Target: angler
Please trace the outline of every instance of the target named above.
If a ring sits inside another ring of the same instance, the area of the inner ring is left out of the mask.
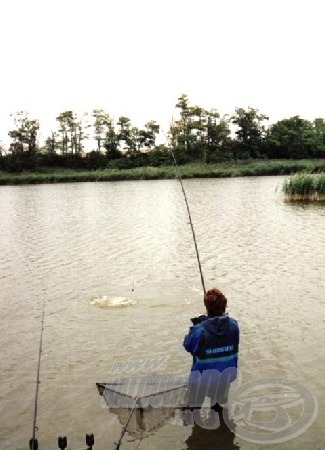
[[[203,315],[192,320],[193,324],[185,338],[183,344],[185,349],[193,355],[193,363],[189,380],[189,406],[201,407],[206,395],[210,398],[211,407],[217,411],[221,412],[223,410],[219,403],[226,403],[230,384],[237,376],[238,353],[239,341],[239,327],[237,321],[226,314],[227,299],[219,289],[211,289],[205,293],[204,299],[207,315]]]

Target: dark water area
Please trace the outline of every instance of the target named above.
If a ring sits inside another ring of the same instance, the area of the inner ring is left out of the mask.
[[[41,448],[56,449],[58,435],[67,435],[70,449],[84,448],[84,434],[95,433],[95,449],[113,448],[122,428],[118,416],[103,406],[94,382],[109,380],[119,369],[119,375],[129,375],[128,361],[146,361],[160,358],[163,363],[158,370],[187,374],[192,358],[183,350],[182,343],[193,316],[203,312],[202,291],[193,242],[182,192],[177,180],[109,182],[0,187],[1,226],[0,231],[0,334],[1,344],[0,401],[0,449],[26,449],[32,433],[36,373],[43,304],[45,300],[45,314],[38,411],[38,437]],[[284,177],[251,177],[230,179],[192,179],[184,182],[191,210],[207,288],[218,286],[228,298],[228,313],[238,319],[241,329],[240,360],[240,381],[241,385],[262,379],[290,379],[309,390],[318,403],[315,420],[307,430],[288,440],[275,443],[252,443],[239,432],[223,423],[214,432],[198,426],[181,426],[176,420],[163,422],[152,432],[140,435],[130,431],[122,442],[125,449],[270,449],[323,448],[325,412],[324,401],[324,294],[325,206],[315,204],[289,204],[284,202],[281,191]],[[124,297],[135,304],[124,308],[97,304],[94,298]]]

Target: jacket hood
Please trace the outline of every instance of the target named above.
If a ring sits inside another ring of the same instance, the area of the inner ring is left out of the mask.
[[[229,317],[227,314],[223,314],[223,315],[211,318],[208,319],[201,323],[202,327],[208,332],[213,335],[222,336],[226,334],[229,328]]]

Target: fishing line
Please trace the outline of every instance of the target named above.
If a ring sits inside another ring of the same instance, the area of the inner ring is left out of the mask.
[[[173,160],[177,177],[180,183],[187,209],[188,215],[195,247],[196,255],[200,274],[201,282],[204,294],[206,293],[206,291],[204,279],[199,253],[195,232],[191,216],[189,205],[187,198],[185,189],[182,180],[178,164],[171,145],[165,133],[164,133],[167,141],[169,145],[170,150]]]

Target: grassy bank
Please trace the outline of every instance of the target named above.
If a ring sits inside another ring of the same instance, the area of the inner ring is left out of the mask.
[[[325,173],[315,175],[307,174],[302,174],[296,175],[285,181],[283,188],[284,193],[287,201],[325,201]]]
[[[20,174],[16,174],[0,172],[0,185],[34,184],[45,183],[104,181],[140,180],[161,179],[172,179],[177,177],[174,166],[167,166],[165,167],[143,167],[123,170],[113,169],[109,169],[94,171],[86,171],[58,169],[44,169],[33,172],[24,172]],[[214,178],[248,176],[275,175],[295,174],[300,172],[311,173],[316,173],[325,172],[325,159],[319,160],[274,160],[252,161],[240,161],[215,164],[191,164],[180,166],[180,173],[183,178]]]

